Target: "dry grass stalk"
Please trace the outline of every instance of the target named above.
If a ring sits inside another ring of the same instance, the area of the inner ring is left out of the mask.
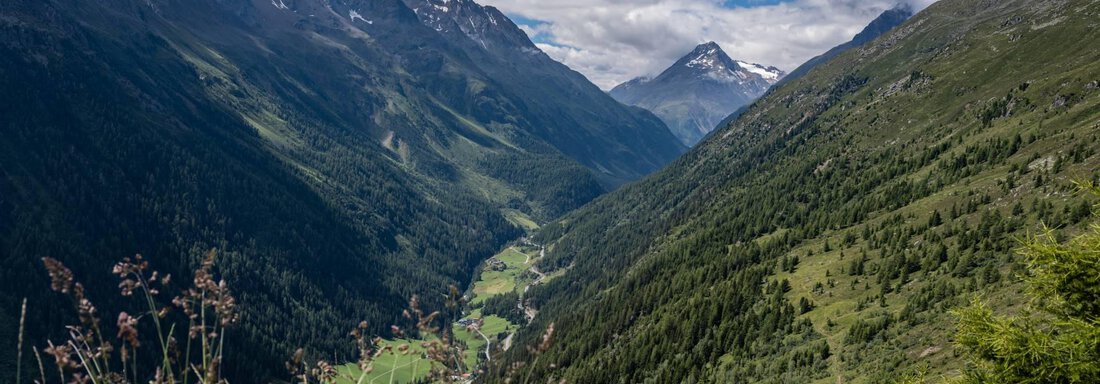
[[[23,360],[22,356],[23,352],[23,347],[25,328],[25,323],[27,307],[27,300],[25,297],[22,302],[18,336],[17,349],[16,372],[16,384],[21,383],[21,371]]]
[[[159,306],[156,297],[170,284],[171,276],[149,270],[149,263],[140,255],[125,258],[113,267],[112,273],[118,276],[120,293],[124,297],[139,297],[147,308],[136,316],[124,311],[119,312],[113,325],[119,348],[112,344],[104,330],[97,307],[86,297],[82,283],[75,281],[73,273],[60,261],[47,257],[42,259],[51,281],[51,289],[72,298],[81,324],[68,326],[70,338],[57,346],[50,340],[44,352],[53,357],[60,383],[137,383],[141,374],[137,366],[137,350],[142,347],[139,323],[149,321],[155,329],[161,360],[147,381],[151,384],[188,384],[193,376],[198,384],[225,384],[221,371],[226,330],[241,321],[237,303],[226,282],[215,278],[214,268],[216,253],[211,249],[194,272],[193,285],[171,300],[172,306]],[[430,339],[419,345],[423,358],[432,364],[427,380],[449,383],[462,381],[469,376],[462,361],[463,348],[454,342],[450,327],[441,327],[434,324],[442,316],[438,310],[427,313],[420,308],[419,298],[414,295],[403,315],[414,324],[418,335]],[[407,355],[415,351],[410,345],[382,346],[382,339],[367,337],[368,324],[362,321],[350,334],[358,349],[358,375],[340,372],[331,362],[320,360],[311,367],[305,361],[304,350],[298,349],[286,366],[293,378],[301,383],[335,383],[339,378],[362,384],[374,370],[374,361],[384,353]],[[175,333],[175,326],[161,323],[173,307],[188,318],[186,344],[181,352]],[[457,288],[452,285],[447,305],[451,310],[461,305],[461,296]],[[34,348],[42,383],[46,384],[46,374],[38,349]],[[392,333],[399,338],[408,336],[399,326],[392,326]],[[23,320],[20,322],[20,351],[22,347]]]
[[[40,381],[36,381],[37,383],[42,384],[46,384],[45,372],[44,365],[37,347],[32,346],[32,351],[34,352],[37,362],[40,374]]]
[[[539,344],[532,346],[527,346],[526,349],[529,355],[535,357],[530,365],[522,361],[516,362],[507,367],[504,379],[506,383],[515,383],[522,376],[524,384],[530,383],[534,371],[537,367],[542,356],[549,350],[553,343],[555,331],[555,324],[551,323],[540,338]],[[546,369],[551,372],[557,368],[553,363]],[[564,379],[558,382],[564,384]],[[548,378],[548,382],[552,379]]]
[[[120,383],[139,382],[140,371],[137,366],[137,350],[141,347],[139,325],[143,321],[151,321],[155,327],[161,361],[155,368],[150,384],[187,384],[192,376],[200,384],[219,384],[227,382],[220,376],[225,330],[240,321],[235,299],[231,294],[225,281],[215,279],[213,270],[216,253],[212,249],[205,256],[199,268],[195,270],[193,285],[171,301],[174,307],[182,311],[189,321],[186,351],[180,355],[173,326],[166,331],[161,321],[172,309],[168,306],[160,306],[156,298],[171,281],[171,276],[148,270],[150,264],[140,255],[125,258],[114,266],[111,272],[120,278],[119,288],[121,296],[132,297],[136,292],[146,308],[136,316],[124,311],[118,313],[114,326],[116,331],[114,335],[119,342],[118,352],[104,331],[97,309],[85,295],[83,285],[75,281],[73,273],[59,261],[51,258],[43,258],[54,291],[65,294],[73,299],[81,324],[68,327],[70,336],[66,342],[58,345],[49,342],[45,352],[53,357],[61,382],[79,383]],[[192,363],[191,342],[196,342],[202,346],[197,352],[200,361]],[[38,357],[43,384],[45,380],[44,369]]]

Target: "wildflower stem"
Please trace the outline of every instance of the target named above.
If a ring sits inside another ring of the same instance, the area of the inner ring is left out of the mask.
[[[59,383],[63,383],[65,381],[64,376],[63,370],[61,366],[58,366]]]
[[[162,354],[162,366],[167,372],[171,372],[171,368],[168,355],[168,345],[165,339],[156,304],[149,289],[149,283],[142,274],[134,272],[130,273],[141,282],[141,287],[147,302],[149,308],[149,312],[153,320]]]
[[[191,364],[190,361],[191,356],[192,338],[187,336],[187,346],[186,344],[184,359],[181,371],[183,372],[182,384],[187,384],[188,382],[190,372],[189,368]],[[189,324],[187,332],[194,327],[194,320],[189,320]]]
[[[137,365],[137,355],[136,351],[132,355],[132,368],[133,380],[134,384],[139,382],[138,378]],[[125,364],[125,362],[122,363]]]
[[[41,383],[44,384],[46,383],[45,373],[44,366],[40,354],[37,349],[38,348],[32,346],[32,350],[34,353],[37,361],[40,374]]]
[[[95,384],[104,371],[100,366],[99,362],[95,357],[90,355],[95,353],[93,349],[82,336],[78,337],[76,331],[71,329],[71,339],[68,343],[73,349],[82,362],[81,366],[88,372],[90,377]],[[86,351],[90,356],[86,358],[81,351]],[[82,344],[79,346],[74,342],[78,341]]]
[[[220,362],[224,347],[225,332],[224,328],[219,327],[218,331],[219,339],[217,352],[214,357],[219,360],[217,367],[218,373],[218,377],[222,377],[221,372],[222,366],[221,362]]]
[[[98,364],[94,356],[90,356],[86,359],[80,348],[70,341],[69,343],[73,348],[81,362],[84,367],[88,368],[88,360],[90,360],[94,364]],[[93,384],[98,384],[98,380],[101,371],[97,366],[94,371],[90,372],[89,378],[90,378]],[[61,377],[62,382],[64,382],[64,378],[59,365],[59,373]],[[87,350],[91,353],[90,346]]]
[[[394,376],[396,369],[397,362],[396,355],[394,355],[394,360],[393,367],[391,367],[390,375],[389,380],[389,384],[393,384],[394,378]]]
[[[200,324],[201,326],[199,335],[201,342],[202,364],[202,372],[199,378],[200,382],[207,384],[205,381],[205,375],[208,370],[209,360],[208,356],[209,347],[206,335],[206,320],[205,316],[206,310],[205,302],[206,300],[206,291],[203,290],[200,297],[201,298],[200,307]]]
[[[27,306],[27,300],[25,297],[22,303],[17,347],[16,376],[16,384],[21,383],[21,376],[23,345],[25,326],[25,322]]]
[[[123,371],[122,372],[122,377],[124,377],[128,376],[129,372],[129,370],[127,366],[127,362],[125,359],[128,354],[129,354],[126,349],[127,347],[124,343],[122,346],[121,344],[122,354],[122,359],[121,363]]]
[[[541,358],[541,354],[538,354],[532,363],[531,367],[527,372],[525,376],[524,384],[528,384],[531,377],[532,373],[537,366],[538,363],[540,358]]]

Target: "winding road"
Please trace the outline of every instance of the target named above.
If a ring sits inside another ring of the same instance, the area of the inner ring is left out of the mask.
[[[481,332],[480,328],[475,328],[475,331],[486,341],[485,354],[486,362],[491,362],[490,352],[491,348],[491,342],[489,338],[483,333]]]
[[[538,270],[537,266],[533,265],[528,269],[530,271],[538,276],[533,282],[524,287],[523,291],[520,295],[519,300],[516,307],[521,310],[527,319],[529,324],[537,314],[537,310],[526,305],[525,306],[524,297],[525,295],[531,287],[540,284],[545,279],[546,275]],[[539,260],[545,257],[545,246],[540,246]],[[527,255],[527,260],[524,264],[530,264],[530,256]]]

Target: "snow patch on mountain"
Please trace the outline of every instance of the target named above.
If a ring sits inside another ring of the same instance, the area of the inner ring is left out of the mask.
[[[717,49],[711,49],[707,51],[702,53],[692,60],[685,64],[689,67],[696,68],[705,68],[703,69],[713,68],[716,66],[717,58],[715,54],[717,53]]]
[[[350,10],[349,13],[349,17],[353,23],[356,19],[358,19],[369,24],[373,24],[373,21],[365,18],[359,13],[355,10]]]
[[[737,64],[743,69],[749,72],[759,75],[764,78],[770,80],[776,80],[782,75],[781,71],[774,68],[767,68],[759,64],[745,62],[743,61],[737,61]]]

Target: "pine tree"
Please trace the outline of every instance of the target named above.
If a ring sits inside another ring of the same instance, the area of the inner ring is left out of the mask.
[[[1093,224],[1088,231],[1064,243],[1058,242],[1058,234],[1049,229],[1025,242],[1018,252],[1025,258],[1028,271],[1025,281],[1035,304],[1018,316],[998,316],[983,301],[975,300],[969,307],[954,311],[959,320],[957,343],[970,354],[973,364],[961,381],[969,383],[1100,383],[1100,224]],[[1083,188],[1100,197],[1100,187],[1084,183]]]
[[[934,210],[929,219],[928,226],[931,227],[936,227],[942,224],[943,222],[942,218],[938,210]]]

